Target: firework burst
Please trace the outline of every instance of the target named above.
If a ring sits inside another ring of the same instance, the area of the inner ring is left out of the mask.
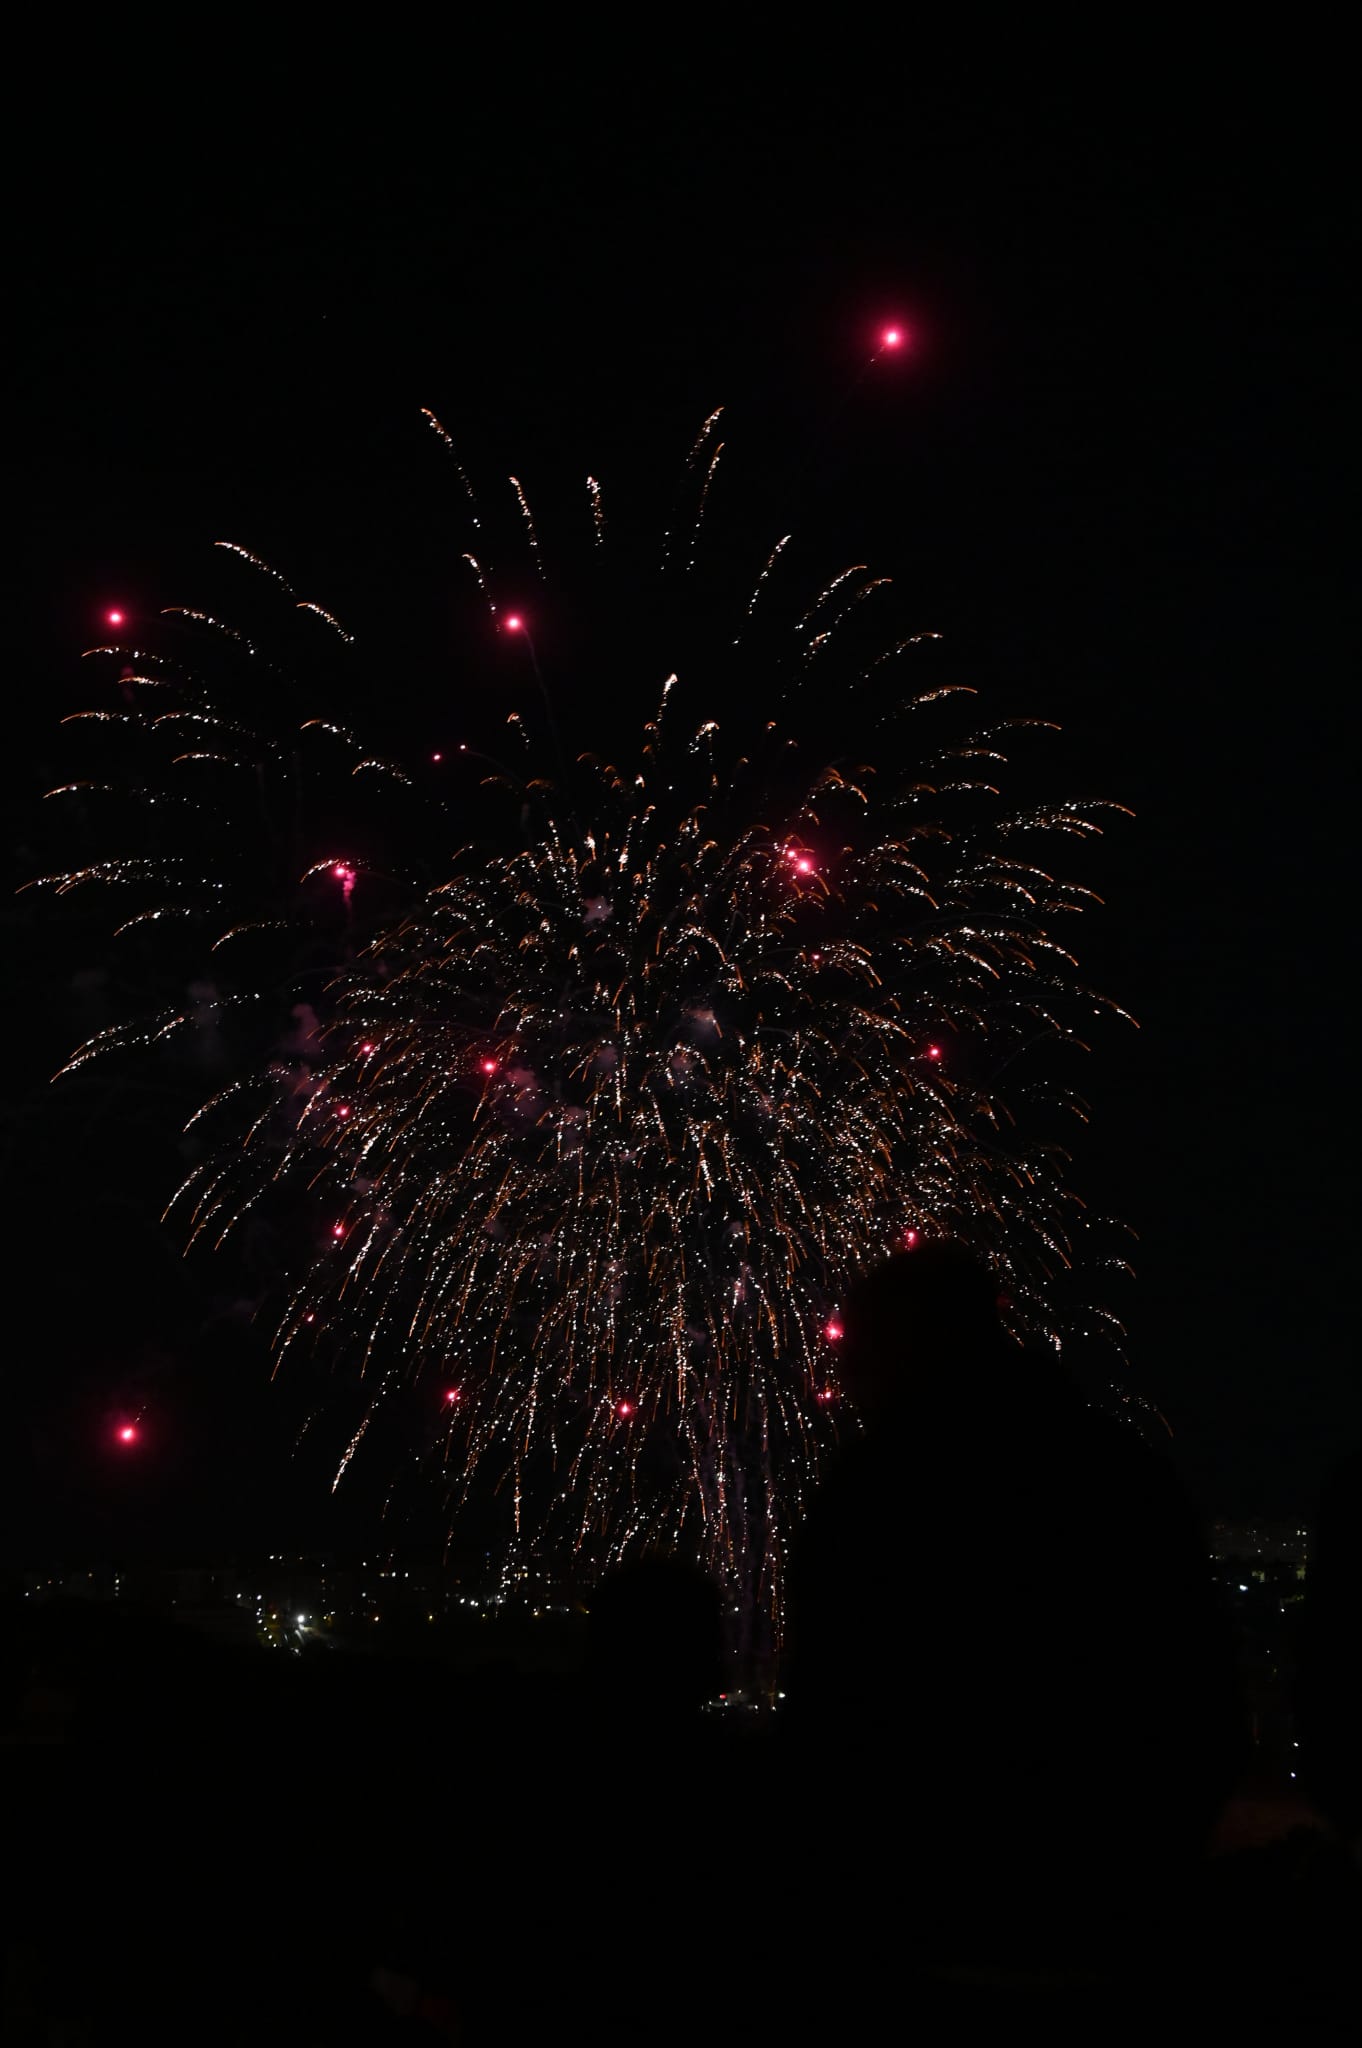
[[[837,1305],[864,1266],[937,1232],[967,1236],[998,1268],[1019,1323],[1063,1335],[1053,1280],[1073,1265],[1077,1207],[1035,1092],[1078,1108],[1049,1071],[1032,1087],[1024,1054],[1074,1040],[1079,1020],[1111,1006],[1082,987],[1054,925],[1091,899],[1051,871],[1045,843],[1098,832],[1104,805],[1009,805],[998,791],[1009,727],[931,738],[935,707],[968,691],[910,676],[934,635],[874,638],[885,579],[856,564],[790,601],[789,536],[700,583],[721,446],[716,412],[691,451],[655,576],[602,582],[615,539],[594,477],[581,506],[589,592],[568,584],[578,654],[547,680],[516,596],[526,565],[552,602],[553,568],[522,480],[510,480],[509,575],[489,566],[497,531],[457,470],[472,525],[488,677],[513,638],[536,688],[510,719],[510,761],[466,745],[449,751],[505,797],[506,818],[455,855],[446,842],[485,800],[471,778],[438,802],[409,769],[317,713],[270,731],[257,716],[264,656],[209,613],[179,613],[205,661],[113,648],[123,706],[81,715],[117,730],[128,772],[56,791],[94,818],[90,858],[42,880],[60,892],[100,883],[137,899],[120,931],[162,924],[201,935],[215,975],[192,1000],[99,1033],[65,1068],[247,1013],[267,1056],[231,1075],[191,1120],[206,1149],[170,1206],[212,1244],[281,1195],[307,1239],[278,1321],[278,1352],[321,1345],[362,1378],[367,1406],[340,1462],[340,1480],[388,1390],[428,1374],[444,1389],[433,1450],[457,1494],[480,1469],[505,1477],[519,1531],[609,1560],[654,1541],[695,1554],[723,1576],[745,1614],[779,1618],[785,1546],[839,1423]],[[611,660],[654,709],[616,745],[575,753],[561,699],[610,665],[581,619],[616,619]],[[245,548],[229,554],[334,644],[350,647],[347,630]],[[385,794],[384,830],[300,797],[312,783]],[[834,760],[810,745],[809,695],[821,733],[840,722],[849,738]],[[99,818],[117,817],[125,851],[95,851]]]

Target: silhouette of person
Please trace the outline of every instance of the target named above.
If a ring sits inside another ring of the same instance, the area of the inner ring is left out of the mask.
[[[703,1572],[667,1555],[645,1557],[606,1576],[592,1598],[586,1656],[588,1677],[600,1703],[612,1719],[623,1717],[635,1723],[693,1722],[703,1702],[715,1698],[723,1686],[723,1646],[719,1590]]]
[[[866,1276],[842,1314],[841,1376],[864,1421],[817,1495],[791,1559],[788,1715],[794,1771],[828,1790],[819,1854],[841,1871],[838,1934],[926,1965],[1104,1971],[1148,1935],[1151,1897],[1167,1898],[1189,1872],[1237,1768],[1232,1654],[1214,1605],[1205,1544],[1169,1469],[1133,1432],[1087,1407],[1052,1350],[1022,1348],[1000,1326],[997,1283],[958,1244],[922,1244]],[[869,1878],[890,1840],[906,1874],[900,1895]]]

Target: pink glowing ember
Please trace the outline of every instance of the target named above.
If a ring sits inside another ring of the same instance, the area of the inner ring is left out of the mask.
[[[619,1417],[626,1419],[635,1412],[634,1404],[627,1400],[622,1400],[616,1404],[616,1412]]]
[[[825,1335],[830,1342],[837,1342],[842,1338],[844,1333],[842,1324],[834,1319],[829,1321],[825,1327]]]
[[[523,621],[519,614],[512,614],[507,617],[504,623],[507,631],[516,632],[523,630]]]
[[[495,1073],[498,1067],[498,1062],[494,1059],[490,1058],[486,1058],[480,1063],[482,1073],[489,1076]]]
[[[930,1044],[927,1049],[927,1058],[934,1060],[939,1060],[942,1056],[942,1048],[937,1044]]]
[[[331,1234],[334,1239],[339,1240],[343,1239],[346,1233],[346,1225],[339,1221],[334,1223],[331,1229]]]
[[[460,1389],[456,1388],[451,1388],[446,1390],[444,1398],[447,1405],[456,1405],[460,1400],[461,1396]]]
[[[884,330],[881,337],[882,348],[890,349],[897,348],[903,344],[905,337],[902,329],[892,326]]]
[[[116,608],[109,610],[106,614],[106,623],[113,628],[121,627],[125,621],[125,613],[121,610]]]
[[[135,1426],[131,1424],[123,1424],[117,1431],[118,1440],[125,1444],[131,1444],[137,1440],[137,1431]]]
[[[911,1228],[904,1233],[904,1245],[909,1249],[915,1248],[920,1240],[920,1235],[917,1229]]]

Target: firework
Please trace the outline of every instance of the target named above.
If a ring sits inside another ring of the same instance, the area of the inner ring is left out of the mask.
[[[1111,1006],[1081,986],[1054,926],[1090,899],[1051,871],[1046,842],[1098,832],[1104,805],[1008,805],[998,790],[1010,728],[959,730],[959,687],[911,676],[937,636],[873,637],[887,580],[858,563],[791,597],[789,534],[703,580],[720,448],[712,414],[691,451],[654,575],[600,581],[616,540],[588,479],[584,585],[557,602],[596,664],[647,704],[616,746],[569,748],[584,662],[555,677],[553,646],[515,606],[526,566],[552,603],[555,571],[522,481],[511,479],[510,574],[492,568],[498,537],[457,471],[485,544],[471,564],[487,633],[469,657],[470,695],[507,688],[496,661],[529,665],[535,693],[509,716],[512,762],[463,741],[447,752],[476,775],[439,798],[333,718],[262,723],[255,645],[208,613],[177,614],[211,656],[195,663],[110,647],[125,707],[85,715],[115,723],[135,765],[122,782],[65,784],[59,795],[114,805],[121,845],[42,880],[62,892],[100,883],[137,899],[119,927],[190,926],[217,967],[191,1000],[99,1033],[64,1068],[213,1025],[233,1070],[190,1122],[205,1149],[169,1209],[214,1245],[264,1205],[286,1205],[303,1247],[276,1329],[279,1355],[318,1346],[361,1380],[366,1408],[340,1459],[339,1482],[388,1391],[428,1375],[439,1416],[429,1448],[457,1496],[485,1469],[505,1479],[520,1534],[610,1561],[653,1542],[696,1555],[723,1577],[744,1614],[779,1619],[786,1543],[846,1413],[837,1391],[838,1306],[860,1269],[939,1232],[967,1236],[998,1269],[1019,1324],[1062,1336],[1053,1280],[1073,1263],[1076,1205],[1049,1128],[1029,1104],[1031,1047],[1075,1042],[1079,1020]],[[311,826],[300,790],[313,784],[388,794],[387,824]],[[352,645],[345,627],[243,547],[224,546],[294,612]],[[490,824],[458,855],[483,789],[502,792],[508,825]]]

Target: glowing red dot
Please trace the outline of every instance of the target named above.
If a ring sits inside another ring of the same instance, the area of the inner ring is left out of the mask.
[[[910,1249],[914,1248],[919,1242],[920,1235],[917,1229],[911,1228],[905,1232],[903,1241],[906,1247]]]
[[[307,1312],[304,1317],[305,1324],[312,1324],[315,1320],[315,1312]]]
[[[130,1444],[137,1440],[137,1431],[135,1426],[130,1423],[120,1426],[117,1432],[118,1439],[121,1443]]]
[[[125,621],[125,615],[123,611],[117,608],[109,610],[106,614],[106,623],[112,627],[120,627]]]
[[[504,623],[507,631],[516,632],[523,630],[523,619],[517,614],[512,614],[507,617]]]
[[[797,858],[795,864],[797,871],[806,874],[812,872],[814,864],[810,856],[804,855]]]
[[[451,1388],[446,1390],[444,1397],[447,1405],[456,1405],[460,1401],[461,1395],[459,1388]]]
[[[927,1049],[927,1058],[934,1060],[939,1060],[942,1056],[942,1048],[936,1044],[930,1044]]]
[[[844,1334],[843,1327],[836,1319],[829,1321],[825,1327],[825,1335],[829,1341],[836,1342],[840,1340]]]
[[[348,1118],[351,1113],[351,1106],[347,1104],[338,1104],[336,1107],[336,1113],[339,1118]]]
[[[616,1407],[616,1414],[622,1418],[627,1418],[635,1412],[633,1403],[627,1400],[621,1400]]]
[[[832,1389],[827,1386],[818,1390],[817,1399],[820,1404],[826,1405],[830,1403],[834,1398]]]
[[[891,326],[884,330],[881,337],[882,346],[890,349],[899,347],[903,344],[905,337],[903,332],[899,327]]]
[[[367,1041],[360,1044],[359,1050],[362,1055],[371,1055],[375,1049],[373,1042]]]
[[[346,1227],[344,1223],[339,1221],[333,1224],[331,1231],[332,1237],[337,1240],[343,1239],[346,1233]]]
[[[332,872],[335,879],[344,883],[348,883],[354,879],[354,869],[346,863],[333,863]]]
[[[437,764],[441,762],[443,757],[441,751],[434,751],[431,756],[432,762]]]
[[[485,1075],[489,1075],[493,1074],[497,1071],[498,1065],[497,1060],[490,1058],[484,1058],[480,1064],[481,1071]]]

